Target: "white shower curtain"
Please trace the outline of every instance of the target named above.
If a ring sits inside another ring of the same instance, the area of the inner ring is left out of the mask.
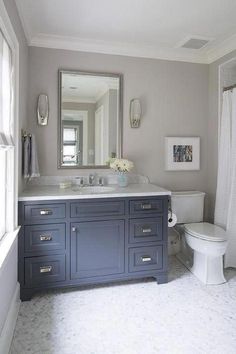
[[[236,267],[236,89],[224,91],[223,96],[222,114],[219,129],[219,145],[218,168],[215,213],[215,224],[216,224],[222,227],[227,231],[228,241],[229,242],[225,257],[225,267]]]

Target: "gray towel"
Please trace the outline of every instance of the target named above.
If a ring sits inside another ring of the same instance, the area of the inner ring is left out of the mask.
[[[37,153],[37,149],[35,137],[32,133],[31,137],[27,136],[24,140],[23,149],[23,174],[24,178],[29,178],[38,177],[40,176],[39,169]]]

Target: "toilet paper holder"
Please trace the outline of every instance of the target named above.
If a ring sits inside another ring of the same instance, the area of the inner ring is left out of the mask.
[[[168,227],[172,227],[176,225],[175,224],[177,223],[177,218],[175,214],[173,213],[171,205],[171,200],[169,197],[168,202]]]

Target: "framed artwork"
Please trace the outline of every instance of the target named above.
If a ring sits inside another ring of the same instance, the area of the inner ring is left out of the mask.
[[[200,137],[165,137],[165,169],[168,171],[194,170],[200,170]]]

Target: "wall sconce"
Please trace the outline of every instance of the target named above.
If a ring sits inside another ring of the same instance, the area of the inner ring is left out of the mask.
[[[130,102],[130,120],[131,128],[138,128],[140,126],[141,118],[141,104],[139,99],[132,99]]]
[[[37,110],[37,114],[38,124],[43,126],[48,124],[49,112],[49,103],[48,96],[45,94],[40,94],[38,98]]]

